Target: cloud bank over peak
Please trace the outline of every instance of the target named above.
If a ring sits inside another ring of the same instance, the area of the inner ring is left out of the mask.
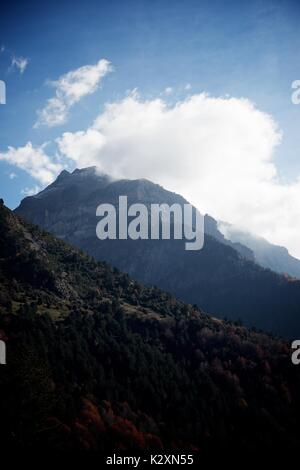
[[[260,110],[248,99],[231,97],[214,97],[204,93],[192,95],[171,105],[161,97],[156,99],[143,100],[136,91],[121,100],[107,104],[88,129],[75,132],[66,132],[56,139],[59,161],[47,155],[43,147],[34,148],[31,143],[18,149],[9,148],[8,152],[0,154],[0,160],[4,159],[26,170],[42,184],[50,182],[63,166],[75,167],[97,166],[103,172],[117,178],[147,178],[181,194],[203,212],[264,237],[273,243],[286,246],[293,255],[300,257],[299,233],[300,229],[300,177],[288,184],[282,183],[274,159],[274,153],[282,138],[281,132],[273,118]]]
[[[169,186],[186,187],[187,181],[193,188],[193,182],[205,181],[209,178],[210,184],[215,181],[214,187],[222,188],[221,180],[236,180],[235,175],[252,182],[259,180],[271,180],[276,177],[276,169],[272,161],[274,148],[280,143],[281,135],[275,123],[270,116],[256,109],[254,105],[246,99],[228,98],[216,98],[203,94],[195,95],[172,106],[167,105],[162,99],[142,101],[136,93],[116,103],[107,104],[103,113],[99,115],[88,130],[72,133],[66,132],[57,141],[61,153],[74,161],[76,165],[94,164],[115,176],[134,177],[146,177],[157,180]]]
[[[79,167],[95,165],[102,171],[115,177],[138,178],[148,178],[182,194],[202,211],[263,236],[273,242],[287,246],[293,254],[300,256],[300,244],[298,238],[300,227],[300,178],[291,184],[282,184],[274,160],[274,152],[282,138],[281,132],[271,116],[261,111],[247,99],[230,97],[212,97],[204,93],[194,95],[171,106],[162,99],[142,101],[136,92],[118,102],[107,104],[104,110],[86,131],[64,133],[57,141],[61,154],[70,159]]]
[[[100,85],[101,81],[108,73],[112,71],[112,67],[109,61],[105,59],[101,59],[94,65],[86,65],[60,76],[58,80],[49,82],[55,89],[55,94],[53,98],[48,99],[44,108],[37,111],[38,119],[34,126],[35,128],[44,125],[50,127],[60,125],[66,122],[68,117],[70,108],[84,97],[93,93],[97,90]]]

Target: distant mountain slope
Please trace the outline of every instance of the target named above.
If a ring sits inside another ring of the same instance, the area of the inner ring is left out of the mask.
[[[251,250],[252,255],[248,258],[254,259],[260,265],[279,273],[285,273],[300,280],[300,260],[297,259],[290,255],[287,249],[283,247],[274,245],[270,243],[262,237],[254,236],[249,233],[237,229],[229,224],[224,223],[220,223],[219,226],[224,235],[226,240],[235,243],[239,243]],[[245,256],[248,257],[248,256],[245,251]]]
[[[205,217],[205,233],[211,236],[221,243],[233,248],[245,258],[251,261],[255,261],[255,257],[253,252],[250,248],[238,241],[232,240],[224,236],[224,234],[219,229],[218,222],[212,217],[207,214]]]
[[[0,334],[7,342],[7,366],[0,366],[0,436],[2,449],[38,451],[63,450],[73,455],[77,451],[115,452],[123,449],[132,452],[150,450],[160,453],[165,449],[182,450],[212,459],[216,448],[222,456],[246,452],[259,457],[263,451],[270,457],[278,449],[288,453],[300,447],[299,421],[300,415],[300,370],[291,363],[289,345],[283,341],[230,323],[211,318],[196,308],[178,301],[158,289],[144,287],[103,263],[99,263],[15,215],[0,203]]]
[[[199,251],[188,252],[184,250],[184,242],[180,240],[136,240],[98,240],[95,231],[98,220],[96,216],[96,207],[101,203],[106,202],[117,205],[119,195],[127,195],[129,204],[136,202],[147,204],[155,203],[182,204],[186,202],[182,197],[146,180],[124,180],[112,181],[108,176],[98,176],[93,167],[68,173],[64,171],[53,184],[37,195],[23,200],[16,212],[56,235],[79,247],[99,260],[105,260],[142,282],[161,287],[187,302],[198,304],[207,311],[221,317],[227,317],[234,320],[240,319],[247,325],[254,326],[286,336],[300,334],[300,282],[294,282],[259,266],[248,259],[253,254],[246,247],[226,241],[221,233],[217,230],[216,223],[211,217],[206,217],[206,234],[204,248]]]

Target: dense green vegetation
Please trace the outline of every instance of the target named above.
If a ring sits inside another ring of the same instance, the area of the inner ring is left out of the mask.
[[[289,345],[284,341],[236,324],[211,318],[196,306],[186,305],[156,288],[143,287],[125,275],[103,263],[96,263],[89,257],[17,217],[2,205],[0,211],[0,332],[7,340],[7,366],[0,366],[0,440],[3,445],[17,449],[110,450],[185,449],[204,453],[214,449],[237,449],[252,451],[297,448],[300,443],[299,417],[300,411],[300,371],[291,363]]]

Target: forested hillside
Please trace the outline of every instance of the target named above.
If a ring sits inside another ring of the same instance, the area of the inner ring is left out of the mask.
[[[5,448],[37,450],[97,451],[183,449],[207,455],[216,449],[230,452],[234,449],[250,452],[298,449],[300,442],[299,418],[300,412],[300,369],[291,364],[289,343],[242,326],[210,317],[195,306],[187,305],[156,288],[144,287],[104,263],[97,263],[89,257],[21,219],[1,204],[0,211],[0,331],[7,344],[7,366],[0,366],[0,442]]]

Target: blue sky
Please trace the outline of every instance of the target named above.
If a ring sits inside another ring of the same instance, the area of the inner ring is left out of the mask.
[[[30,140],[35,147],[49,141],[49,151],[54,152],[53,141],[67,131],[74,132],[88,128],[107,102],[116,102],[123,99],[128,91],[137,88],[142,98],[150,100],[162,96],[168,86],[173,92],[163,97],[170,104],[183,100],[188,94],[208,93],[216,97],[229,95],[237,98],[244,97],[255,103],[259,110],[270,114],[283,132],[282,142],[274,150],[273,161],[282,182],[290,182],[300,175],[300,107],[291,103],[291,83],[300,77],[299,45],[300,2],[296,1],[259,1],[245,2],[237,1],[151,0],[95,1],[88,0],[84,2],[69,1],[35,2],[10,2],[1,6],[0,27],[0,47],[5,46],[0,55],[0,79],[7,83],[7,105],[0,105],[0,153],[7,151],[8,146],[20,147]],[[61,126],[32,128],[37,119],[37,110],[42,108],[54,92],[48,82],[84,65],[93,64],[104,58],[108,59],[115,70],[104,77],[99,88],[92,94],[86,96],[73,106],[68,121]],[[31,175],[5,161],[0,161],[0,179],[1,195],[9,207],[15,207],[24,196],[22,189],[40,185]],[[19,67],[11,65],[12,57],[29,59],[27,66],[21,74]],[[13,172],[17,177],[9,178]]]

